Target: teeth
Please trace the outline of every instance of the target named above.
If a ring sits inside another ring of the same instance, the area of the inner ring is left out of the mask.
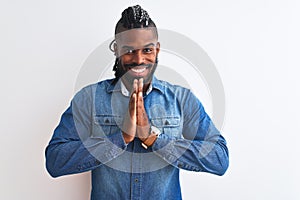
[[[144,72],[146,68],[138,69],[132,68],[131,70],[136,73],[140,73]]]

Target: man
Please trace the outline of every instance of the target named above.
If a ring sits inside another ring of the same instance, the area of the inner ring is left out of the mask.
[[[46,150],[46,164],[48,172],[54,177],[92,170],[92,186],[91,199],[181,199],[181,193],[179,179],[179,169],[213,173],[222,176],[228,168],[228,152],[225,140],[217,130],[198,99],[187,89],[163,81],[157,80],[154,74],[157,65],[160,48],[156,26],[149,16],[147,12],[137,5],[124,10],[115,30],[115,43],[112,44],[116,59],[114,67],[115,75],[114,79],[102,81],[84,88],[75,95],[70,106],[64,113]]]

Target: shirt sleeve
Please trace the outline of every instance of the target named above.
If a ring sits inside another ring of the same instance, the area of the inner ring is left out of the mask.
[[[93,93],[91,88],[84,88],[75,95],[68,109],[63,114],[59,124],[54,131],[54,133],[45,151],[46,157],[46,167],[49,173],[52,177],[56,177],[69,174],[84,172],[95,168],[119,156],[125,151],[127,146],[123,139],[121,131],[101,137],[92,137],[91,135],[93,119],[92,112],[93,114]]]
[[[223,175],[227,170],[229,163],[228,150],[225,138],[219,132],[205,111],[204,108],[198,99],[189,91],[183,102],[181,102],[183,113],[183,120],[182,138],[178,139],[166,136],[162,137],[158,137],[152,147],[152,149],[156,154],[169,163],[176,167],[192,171],[198,171],[212,173],[218,175]]]

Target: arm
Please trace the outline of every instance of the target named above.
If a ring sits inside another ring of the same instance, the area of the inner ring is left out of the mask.
[[[124,152],[126,148],[126,145],[123,139],[121,131],[102,137],[91,137],[93,118],[92,119],[93,93],[91,87],[85,88],[75,95],[70,106],[63,114],[60,122],[54,132],[54,134],[46,149],[46,168],[51,176],[56,177],[63,175],[78,173],[91,170],[115,158]]]
[[[154,143],[152,148],[155,153],[166,161],[174,166],[188,170],[207,172],[219,175],[223,175],[227,169],[229,164],[228,157],[228,151],[225,140],[218,131],[209,117],[206,113],[201,103],[190,91],[183,102],[189,102],[187,103],[182,103],[183,115],[184,119],[182,133],[184,139],[176,139],[168,137],[159,137]]]

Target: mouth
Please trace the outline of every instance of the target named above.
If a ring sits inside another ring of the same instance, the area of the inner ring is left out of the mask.
[[[126,72],[127,71],[129,76],[131,77],[138,78],[144,77],[144,78],[148,76],[150,74],[151,70],[151,69],[153,65],[152,63],[146,64],[142,63],[144,64],[137,65],[136,63],[131,63],[133,64],[125,64],[123,65],[126,70],[127,68]]]
[[[144,68],[131,68],[130,70],[134,72],[135,73],[143,73],[146,69],[146,67],[142,67]]]
[[[130,68],[128,72],[129,72],[129,74],[133,77],[144,77],[148,75],[148,71],[149,71],[147,67],[145,66],[141,67],[141,66],[138,67]]]

